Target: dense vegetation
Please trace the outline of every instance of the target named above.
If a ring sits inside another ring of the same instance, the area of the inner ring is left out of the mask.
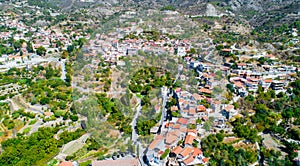
[[[295,22],[288,24],[283,24],[277,27],[267,26],[261,26],[255,29],[251,34],[251,35],[256,36],[257,40],[260,42],[267,42],[271,43],[275,41],[274,40],[278,42],[288,42],[288,39],[292,37],[290,32],[292,28],[296,28],[299,32],[300,30],[300,21],[295,21]]]
[[[246,166],[250,164],[248,163],[254,163],[257,159],[257,151],[252,149],[247,149],[239,148],[237,149],[230,144],[227,144],[222,142],[224,137],[223,133],[219,133],[215,135],[212,134],[202,140],[201,143],[201,147],[203,150],[205,156],[207,156],[211,157],[210,161],[210,165],[214,166],[229,165],[242,166]]]
[[[290,149],[294,150],[300,148],[294,143],[286,141],[290,138],[300,141],[300,133],[299,129],[300,121],[300,111],[299,107],[300,97],[300,79],[290,83],[290,88],[288,89],[286,94],[282,92],[276,94],[274,90],[269,90],[264,93],[261,87],[258,89],[257,96],[255,97],[251,95],[247,96],[245,99],[241,99],[238,105],[243,110],[242,114],[246,117],[242,119],[240,118],[236,119],[232,124],[234,127],[233,131],[238,137],[242,137],[253,142],[258,142],[262,148],[262,155],[266,161],[267,160],[269,164],[289,165],[293,165],[293,160],[297,155]],[[276,135],[285,146],[283,151],[289,154],[285,157],[282,157],[281,153],[266,149],[262,143],[261,145],[261,139],[257,135],[258,132],[265,132],[270,133]],[[249,117],[248,110],[255,110],[255,115]]]
[[[54,5],[58,2],[60,1],[52,2],[51,2],[36,0],[29,0],[27,1],[30,6],[37,6],[43,8],[50,8],[58,10],[59,9],[58,6]]]
[[[155,88],[164,86],[168,86],[168,87],[172,85],[173,78],[171,78],[171,73],[169,72],[164,71],[164,69],[153,67],[146,67],[137,71],[133,76],[131,80],[129,85],[129,89],[134,93],[139,93],[142,95],[143,95],[147,96],[152,88]],[[147,98],[146,96],[146,99],[143,99],[143,105],[148,104],[150,103],[146,100]]]
[[[129,124],[131,122],[131,118],[125,116],[124,113],[129,111],[125,110],[125,109],[129,109],[127,108],[121,107],[121,105],[116,103],[118,103],[117,99],[111,99],[107,97],[105,93],[100,93],[102,94],[97,94],[94,96],[95,98],[92,97],[87,100],[83,101],[83,103],[79,103],[73,104],[71,109],[74,113],[76,112],[87,117],[88,117],[88,127],[92,127],[93,128],[95,124],[99,117],[100,118],[107,117],[107,122],[108,122],[117,129],[126,134],[131,134],[131,128]]]
[[[55,127],[53,128],[39,128],[39,130],[28,137],[20,136],[16,138],[6,140],[6,141],[2,142],[2,147],[4,151],[0,154],[0,165],[6,166],[11,165],[18,165],[22,166],[33,165],[45,165],[46,162],[52,158],[58,153],[59,149],[63,144],[68,142],[79,137],[82,133],[82,131],[78,130],[74,132],[65,132],[61,134],[62,137],[58,140],[53,137],[58,132],[59,128]]]
[[[297,133],[291,134],[294,129],[289,129],[290,124],[299,125],[300,115],[299,103],[300,99],[300,95],[299,91],[300,87],[300,80],[295,80],[297,81],[291,83],[292,89],[288,89],[288,96],[282,92],[276,95],[274,91],[270,90],[265,93],[260,89],[256,98],[250,95],[244,99],[240,100],[240,105],[243,110],[248,110],[252,109],[256,111],[256,114],[249,119],[248,123],[254,124],[258,131],[265,131],[277,133],[283,136],[299,138],[299,135],[294,135]],[[281,118],[283,119],[281,123],[277,123]],[[247,111],[244,111],[243,114],[247,115]]]
[[[173,80],[173,78],[171,78],[171,73],[167,72],[163,69],[155,67],[144,67],[135,73],[130,81],[129,88],[133,93],[139,93],[142,95],[141,104],[143,107],[143,116],[139,117],[137,123],[137,131],[139,135],[149,135],[150,133],[150,129],[159,121],[160,117],[159,115],[154,116],[150,117],[146,115],[153,115],[153,109],[151,106],[151,99],[150,94],[151,90],[165,86],[169,87],[172,86]]]

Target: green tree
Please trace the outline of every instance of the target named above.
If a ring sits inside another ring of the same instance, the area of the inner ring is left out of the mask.
[[[41,56],[46,54],[46,50],[43,46],[39,46],[36,51],[37,55],[40,55]]]

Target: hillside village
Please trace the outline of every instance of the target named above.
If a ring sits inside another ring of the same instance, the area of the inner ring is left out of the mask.
[[[91,165],[95,166],[114,165],[143,165],[162,166],[219,165],[221,161],[229,165],[254,165],[279,163],[283,161],[292,164],[300,161],[299,100],[299,50],[299,27],[288,27],[285,33],[288,38],[282,43],[267,47],[265,43],[256,41],[252,38],[246,41],[238,40],[232,32],[226,31],[226,27],[214,29],[207,24],[201,25],[193,18],[172,10],[157,10],[151,9],[144,11],[126,10],[104,19],[85,16],[87,12],[83,10],[74,12],[83,14],[79,20],[58,19],[62,14],[50,9],[30,6],[27,2],[10,2],[17,10],[23,7],[38,10],[30,19],[50,16],[52,20],[37,26],[28,25],[28,20],[8,9],[9,13],[0,12],[0,52],[0,108],[1,112],[0,137],[1,144],[0,165],[16,164],[21,161],[30,165]],[[37,142],[34,148],[44,148],[42,153],[29,161],[24,156],[17,162],[17,156],[13,156],[9,148],[16,149],[22,144],[27,147],[21,152],[23,156],[30,155],[30,139]],[[213,21],[223,17],[228,20],[227,15],[215,17],[197,16]],[[98,20],[103,23],[99,28],[94,30],[89,27],[98,27]],[[11,144],[11,140],[21,143],[15,145]],[[88,4],[94,1],[80,1]],[[291,57],[284,57],[291,52]],[[49,146],[39,143],[44,141]],[[215,33],[223,34],[216,37]],[[24,16],[32,15],[26,12]],[[234,160],[234,156],[240,160]]]

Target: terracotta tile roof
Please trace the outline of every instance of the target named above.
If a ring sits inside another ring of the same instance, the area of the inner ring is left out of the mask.
[[[175,124],[173,128],[176,129],[180,129],[181,125],[180,124],[176,124],[176,126]]]
[[[187,132],[190,133],[190,132],[196,135],[198,134],[196,133],[198,133],[196,129],[188,129]]]
[[[188,121],[188,119],[184,118],[179,118],[177,121],[177,123],[186,125]]]
[[[213,103],[216,104],[221,104],[221,101],[214,100]]]
[[[115,160],[106,160],[96,161],[92,161],[92,166],[139,166],[139,163],[137,159],[119,159]]]
[[[268,54],[266,57],[273,58],[271,57],[276,57],[272,54]]]
[[[194,161],[194,157],[192,156],[191,156],[187,158],[182,162],[186,165],[188,165],[188,164],[193,162]]]
[[[186,99],[180,98],[178,100],[179,103],[183,103],[185,100]]]
[[[231,111],[229,110],[234,109],[234,106],[232,105],[227,105],[225,108],[226,111]]]
[[[239,88],[243,88],[244,86],[244,84],[243,83],[239,81],[235,81],[234,84],[235,86]]]
[[[202,152],[200,149],[196,148],[194,148],[193,156],[197,156],[203,153]]]
[[[206,111],[206,107],[202,105],[198,105],[197,108],[198,113],[199,112],[203,112]]]
[[[210,76],[206,73],[205,72],[202,76],[205,78],[210,78]]]
[[[207,116],[203,116],[202,118],[205,122],[206,121],[209,119]]]
[[[256,82],[260,80],[257,78],[250,78],[251,81]]]
[[[207,84],[204,86],[204,88],[209,89],[211,89],[211,86]]]
[[[194,108],[190,108],[189,110],[189,114],[192,115],[196,114],[196,109]]]
[[[170,128],[174,127],[174,123],[172,122],[168,122],[170,123],[166,123],[166,127],[168,128],[169,126]]]
[[[189,103],[190,102],[185,100],[183,103],[184,105],[188,105]]]
[[[263,81],[266,83],[272,83],[274,81],[271,79],[267,79]]]
[[[161,150],[157,153],[160,155],[161,155],[165,152]]]
[[[210,160],[208,158],[204,158],[201,160],[205,163],[206,163]]]
[[[156,135],[155,139],[163,139],[165,137],[162,135]]]
[[[171,152],[176,154],[177,156],[183,149],[183,148],[179,146],[176,146]]]
[[[247,64],[245,63],[239,63],[236,65],[241,66],[247,66]]]
[[[159,104],[155,105],[155,110],[158,111],[160,110],[160,106],[158,105]]]
[[[45,117],[46,116],[50,116],[53,115],[53,112],[44,112]]]
[[[196,124],[196,119],[190,119],[189,122],[189,124]]]
[[[184,158],[191,154],[192,152],[193,154],[193,148],[189,147],[185,147],[180,153],[180,155]]]
[[[153,140],[149,146],[149,149],[153,149],[156,148],[157,145],[163,140],[163,136],[161,135],[157,135],[154,140]]]
[[[201,88],[199,91],[202,93],[211,94],[213,92],[210,90],[205,88]]]
[[[173,134],[169,133],[166,135],[165,143],[170,145],[171,144],[175,143],[175,142],[178,138],[179,137]]]
[[[192,144],[194,140],[195,138],[196,140],[196,137],[192,135],[187,135],[184,142],[186,144],[192,145]]]
[[[225,66],[221,67],[221,70],[225,71],[231,69],[228,67]]]
[[[202,100],[204,98],[202,96],[196,93],[195,92],[192,96],[197,100]]]
[[[213,102],[212,101],[212,99],[207,97],[206,96],[206,101],[209,103]]]
[[[181,133],[180,130],[175,130],[171,132],[169,132],[169,133],[174,135],[178,137],[182,134]]]
[[[63,161],[65,162],[61,162],[58,166],[73,166],[72,162],[70,161]]]

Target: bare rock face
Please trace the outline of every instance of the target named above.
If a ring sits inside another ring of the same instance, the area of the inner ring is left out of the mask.
[[[220,11],[216,9],[213,5],[208,3],[207,6],[206,12],[206,16],[209,16],[218,17],[222,15]]]
[[[300,11],[300,1],[298,0],[229,0],[231,1],[227,1],[232,10],[233,9],[235,13],[241,15],[246,16],[248,20],[249,20],[251,25],[255,27],[260,26],[271,23],[272,24],[280,24],[283,22],[289,21],[292,18],[288,15],[296,12],[296,13]]]

